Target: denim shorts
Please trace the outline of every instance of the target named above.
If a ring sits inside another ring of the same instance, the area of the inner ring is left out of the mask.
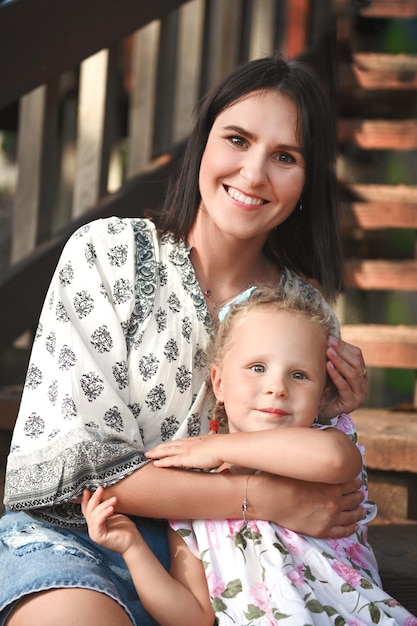
[[[118,602],[125,610],[133,624],[143,626],[155,626],[156,623],[143,608],[137,595],[128,570],[122,557],[118,554],[95,544],[84,531],[63,528],[36,520],[24,512],[6,512],[0,520],[0,570],[2,574],[0,588],[0,626],[4,626],[7,618],[19,599],[30,593],[56,588],[70,588],[79,587],[102,592]],[[142,518],[132,518],[157,557],[165,567],[169,569],[169,554],[167,538],[167,525],[165,521]]]

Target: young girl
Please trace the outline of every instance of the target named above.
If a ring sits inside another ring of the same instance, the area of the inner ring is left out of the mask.
[[[134,525],[125,517],[114,513],[117,503],[115,498],[102,502],[103,491],[99,488],[94,495],[84,494],[83,510],[87,518],[90,535],[96,542],[123,554],[144,605],[161,625],[212,625],[215,616],[220,624],[264,626],[280,623],[296,626],[303,624],[388,624],[417,625],[417,620],[382,590],[374,555],[366,539],[366,526],[361,524],[355,534],[338,541],[313,539],[290,531],[274,523],[246,518],[251,506],[251,475],[255,470],[279,474],[304,480],[334,483],[351,479],[362,470],[362,458],[353,424],[347,415],[328,421],[321,419],[322,411],[332,398],[335,391],[326,373],[326,346],[329,333],[334,332],[334,319],[330,311],[299,299],[284,299],[274,288],[249,289],[238,303],[231,306],[217,332],[212,351],[211,383],[218,403],[216,418],[224,409],[230,434],[176,440],[159,445],[146,455],[159,467],[215,468],[247,474],[241,520],[205,520],[172,522],[170,534],[171,556],[171,578],[152,554]],[[367,522],[376,514],[376,506],[366,501]]]

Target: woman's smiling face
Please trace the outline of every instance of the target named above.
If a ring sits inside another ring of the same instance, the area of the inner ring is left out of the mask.
[[[270,230],[283,222],[293,211],[301,195],[305,179],[303,154],[297,131],[297,109],[291,98],[275,90],[253,92],[230,106],[218,115],[211,129],[201,163],[199,181],[202,202],[201,208],[213,227],[234,238],[244,240],[260,238],[261,243],[265,241]]]

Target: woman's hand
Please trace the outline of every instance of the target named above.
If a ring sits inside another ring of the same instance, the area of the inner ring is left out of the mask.
[[[84,490],[81,505],[83,514],[86,519],[88,526],[88,531],[91,539],[100,545],[124,555],[129,548],[133,545],[139,533],[134,523],[127,516],[115,513],[115,507],[117,504],[117,497],[112,497],[103,501],[104,489],[99,487],[92,495],[88,490]]]
[[[217,468],[224,460],[218,455],[218,445],[224,435],[219,434],[215,435],[208,435],[174,440],[162,443],[144,454],[149,459],[153,459],[156,467],[171,467],[195,469],[208,469]]]
[[[327,417],[333,417],[342,413],[350,413],[359,407],[365,401],[368,391],[368,384],[367,373],[362,353],[359,348],[334,337],[330,335],[327,353],[328,358],[327,367],[327,371],[338,391],[338,396],[325,407],[323,414]]]
[[[316,483],[285,478],[262,472],[250,478],[247,491],[248,507],[246,517],[254,519],[265,519],[273,521],[295,532],[318,538],[342,538],[351,535],[356,529],[359,522],[363,519],[365,511],[360,505],[363,500],[363,494],[359,489],[362,481],[358,478],[339,485]]]

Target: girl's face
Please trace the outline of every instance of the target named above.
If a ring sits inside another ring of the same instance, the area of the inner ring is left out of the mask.
[[[224,402],[230,432],[253,431],[291,426],[310,427],[317,415],[326,384],[326,356],[327,340],[325,332],[316,323],[304,315],[275,308],[270,304],[238,317],[235,321],[226,351],[221,363],[213,366],[211,374],[214,392],[218,400]]]
[[[225,109],[216,119],[211,129],[201,163],[199,181],[202,202],[200,210],[206,217],[205,227],[242,240],[259,239],[261,243],[265,241],[270,230],[280,224],[291,214],[301,195],[305,179],[303,154],[297,134],[297,109],[291,98],[274,90],[253,92]]]

